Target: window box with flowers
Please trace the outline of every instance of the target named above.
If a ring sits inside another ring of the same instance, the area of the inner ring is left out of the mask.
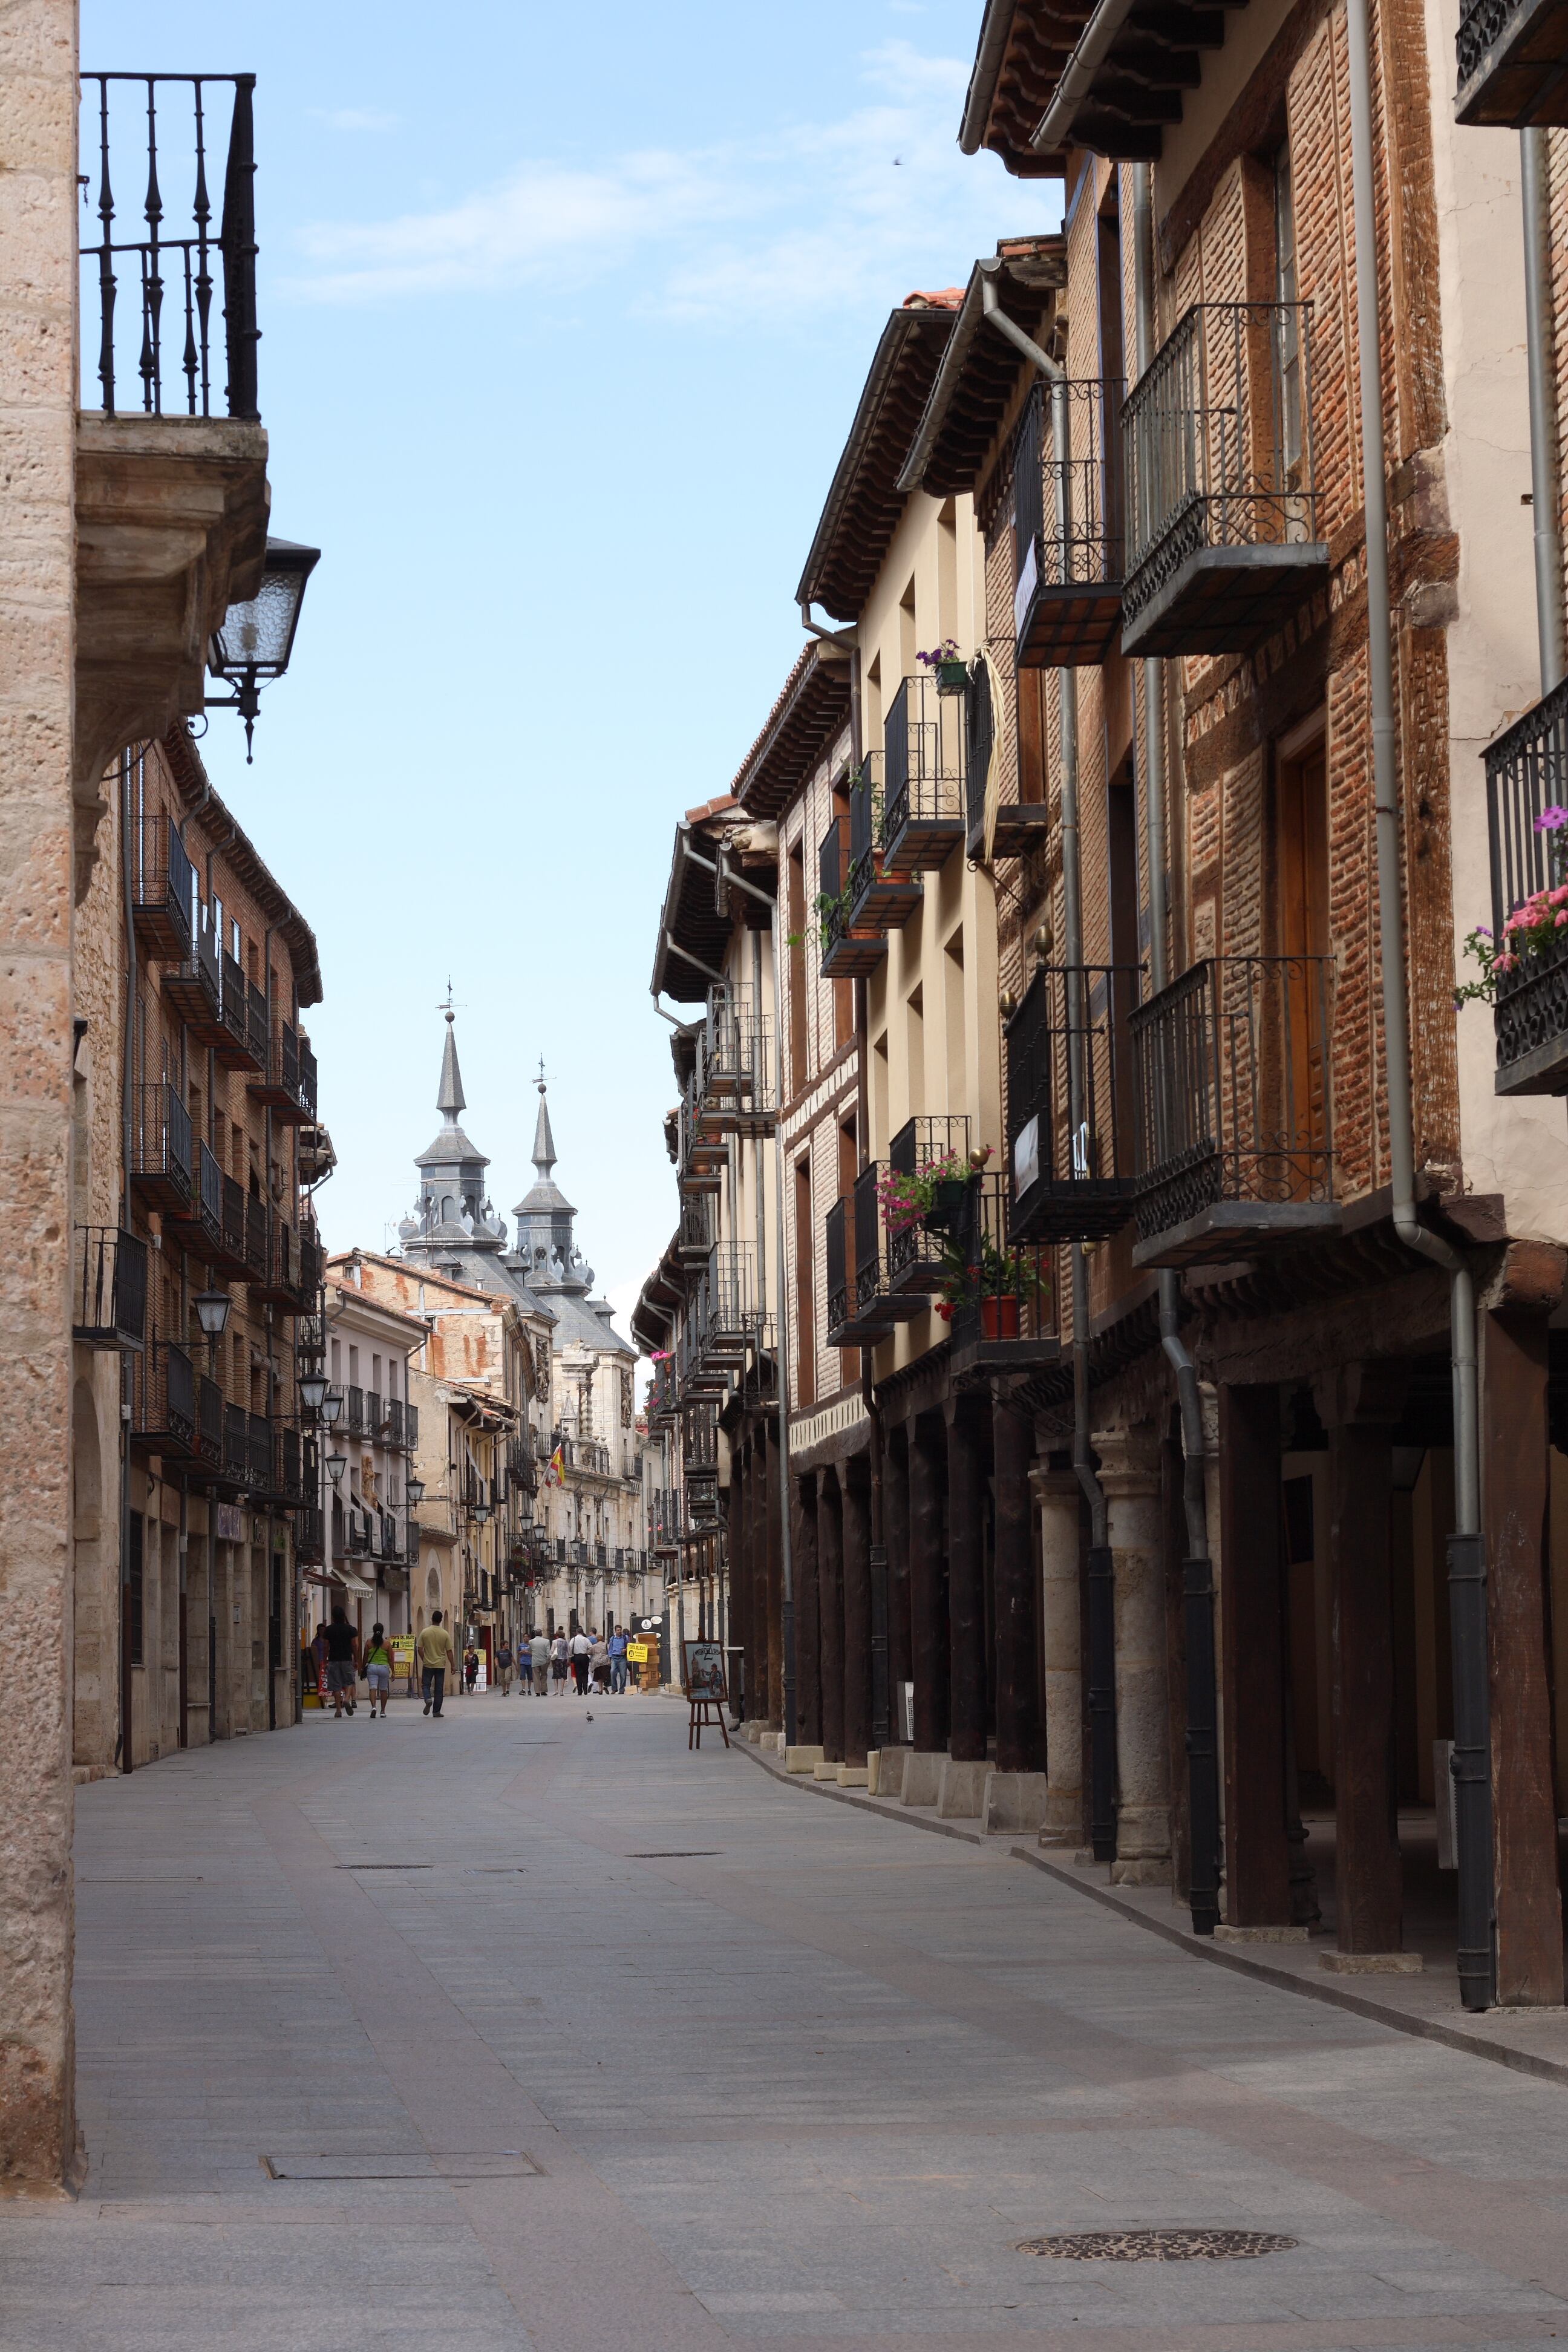
[[[961,655],[955,639],[947,638],[932,650],[917,652],[916,660],[934,677],[939,696],[952,697],[963,695],[969,683],[970,667],[966,658]]]
[[[1497,1094],[1568,1094],[1568,807],[1552,803],[1533,819],[1532,830],[1541,839],[1546,880],[1514,905],[1496,930],[1478,925],[1466,940],[1466,950],[1480,974],[1455,990],[1456,1005],[1479,1000],[1494,1007]]]

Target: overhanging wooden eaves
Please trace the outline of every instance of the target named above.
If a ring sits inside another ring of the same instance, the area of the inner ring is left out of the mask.
[[[763,729],[734,779],[731,793],[750,817],[775,820],[789,805],[848,721],[850,707],[850,666],[847,655],[815,640],[803,649]]]
[[[1003,240],[994,263],[975,268],[901,477],[906,490],[917,488],[942,498],[974,490],[1016,394],[1020,371],[1029,366],[1015,345],[985,320],[983,279],[988,279],[1001,310],[1037,343],[1049,341],[1058,299],[1067,281],[1065,239],[1054,236]]]
[[[1200,0],[1137,0],[1114,37],[1067,132],[1049,153],[1034,149],[1031,139],[1049,109],[1073,51],[1095,14],[1091,0],[991,0],[984,17],[960,137],[967,151],[988,147],[1018,176],[1033,177],[1062,172],[1066,143],[1118,161],[1157,160],[1162,151],[1163,127],[1182,120],[1183,95],[1201,84],[1203,55],[1224,46],[1226,12],[1247,0],[1219,0],[1219,5],[1200,5]]]

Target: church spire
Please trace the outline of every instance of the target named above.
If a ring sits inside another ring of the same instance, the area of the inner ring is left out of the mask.
[[[547,1103],[543,1061],[541,1057],[539,1079],[536,1083],[540,1101],[531,1160],[542,1182],[550,1179],[556,1157]]]
[[[449,1003],[444,1009],[447,1026],[437,1107],[443,1114],[447,1126],[456,1126],[458,1116],[466,1106],[459,1071],[453,1024],[455,1015]]]

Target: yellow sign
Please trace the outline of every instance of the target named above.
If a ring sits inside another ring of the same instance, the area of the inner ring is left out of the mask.
[[[414,1655],[415,1643],[413,1634],[390,1636],[387,1645],[391,1654],[393,1673],[401,1675],[411,1675],[414,1670]]]
[[[650,1646],[647,1643],[628,1643],[626,1654],[629,1662],[640,1666],[647,1663],[650,1655]]]

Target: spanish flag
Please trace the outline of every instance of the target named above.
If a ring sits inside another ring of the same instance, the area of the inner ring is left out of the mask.
[[[558,1444],[551,1458],[546,1474],[546,1485],[563,1486],[563,1449],[562,1444]]]

